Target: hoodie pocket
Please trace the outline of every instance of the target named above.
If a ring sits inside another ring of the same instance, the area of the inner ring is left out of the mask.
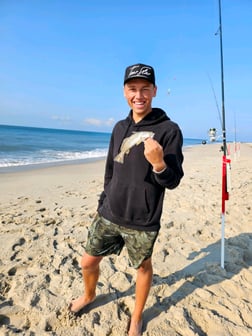
[[[139,222],[147,221],[151,214],[151,209],[154,204],[150,205],[148,201],[147,194],[148,194],[145,186],[143,186],[121,183],[123,182],[116,180],[118,181],[114,181],[112,185],[108,185],[107,196],[110,209],[113,216],[127,221],[136,223]],[[155,197],[152,192],[153,197]]]

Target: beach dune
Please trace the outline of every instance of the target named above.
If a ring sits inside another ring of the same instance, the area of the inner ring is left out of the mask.
[[[104,160],[80,165],[69,165],[0,174],[0,244],[1,248],[0,265],[0,335],[20,335],[95,336],[113,336],[124,335],[134,303],[135,270],[128,265],[127,251],[123,250],[119,257],[111,256],[104,259],[101,264],[101,272],[97,290],[97,299],[79,316],[70,315],[67,308],[70,301],[83,293],[80,262],[89,227],[96,213],[98,197],[103,187]],[[153,260],[154,274],[153,283],[144,314],[143,336],[189,336],[193,335],[206,336],[247,336],[252,334],[252,218],[251,206],[252,186],[252,144],[242,143],[238,154],[234,151],[231,143],[231,173],[230,198],[226,203],[225,230],[225,268],[220,267],[221,231],[221,191],[222,155],[219,144],[200,145],[184,149],[184,164],[185,176],[177,189],[166,192],[162,221],[162,227],[154,249]]]

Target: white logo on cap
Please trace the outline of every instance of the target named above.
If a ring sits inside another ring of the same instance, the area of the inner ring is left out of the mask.
[[[128,75],[128,77],[139,76],[144,76],[148,77],[151,76],[151,69],[148,67],[143,67],[139,69],[138,66],[134,66],[130,71]]]

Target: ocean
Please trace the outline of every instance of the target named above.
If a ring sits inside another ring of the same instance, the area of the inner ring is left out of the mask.
[[[106,158],[111,133],[79,131],[56,129],[16,126],[0,125],[0,173],[14,171],[24,169],[57,165],[61,164],[86,162]],[[202,139],[184,139],[184,146],[192,146],[202,143]]]

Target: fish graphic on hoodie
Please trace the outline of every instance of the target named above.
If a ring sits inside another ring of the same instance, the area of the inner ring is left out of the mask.
[[[119,154],[115,156],[114,161],[124,164],[124,156],[129,154],[130,151],[133,146],[138,145],[142,142],[143,142],[148,138],[153,138],[154,136],[154,132],[150,131],[142,131],[138,132],[134,132],[131,136],[125,138],[122,143]]]

